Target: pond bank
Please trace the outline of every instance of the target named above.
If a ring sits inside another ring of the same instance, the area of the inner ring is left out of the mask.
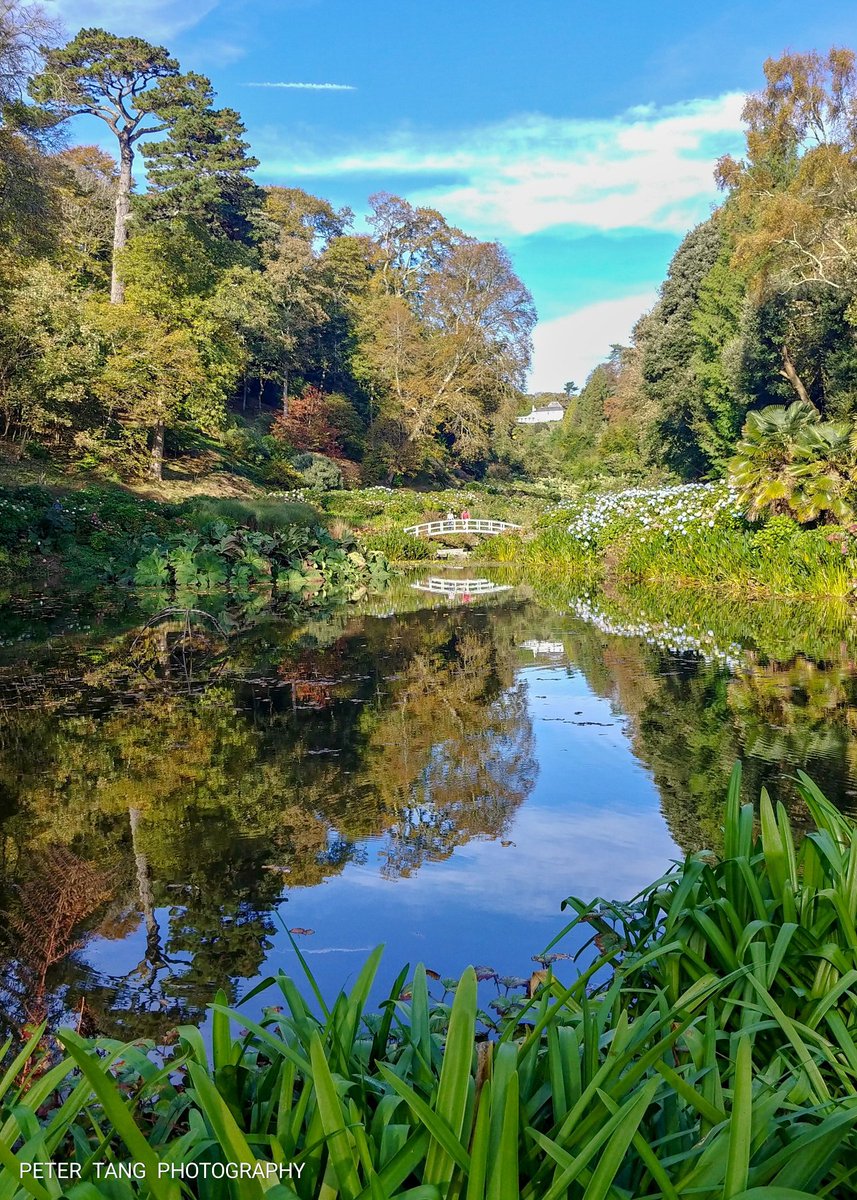
[[[504,561],[515,561],[546,576],[569,576],[583,582],[611,581],[701,587],[729,595],[769,597],[851,598],[857,586],[857,525],[820,525],[809,528],[782,514],[751,523],[744,519],[733,492],[724,484],[691,484],[654,488],[641,488],[581,498],[553,506],[536,524],[532,536],[521,543],[509,538],[497,539],[490,549]]]

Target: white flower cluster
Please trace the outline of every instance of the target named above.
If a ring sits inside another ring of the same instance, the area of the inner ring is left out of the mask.
[[[710,629],[691,632],[686,626],[674,625],[667,621],[659,622],[649,622],[641,619],[631,624],[622,624],[613,620],[595,603],[584,597],[572,601],[569,606],[575,616],[587,622],[605,634],[644,640],[649,644],[674,654],[693,654],[703,659],[720,662],[733,671],[743,663],[743,647],[734,642],[723,648],[716,642],[714,631]]]
[[[266,493],[266,498],[287,501],[297,501],[302,502],[306,500],[306,489],[294,489],[282,491],[274,491]]]
[[[668,536],[690,532],[692,528],[713,527],[719,518],[737,519],[742,515],[735,490],[723,483],[687,484],[648,488],[637,487],[588,499],[575,513],[568,527],[568,533],[588,546],[595,547],[604,528],[612,524],[626,522],[638,526],[641,532],[658,532]]]

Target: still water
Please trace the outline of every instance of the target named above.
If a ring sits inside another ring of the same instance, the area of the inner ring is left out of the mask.
[[[119,1036],[159,1035],[179,1022],[200,1021],[218,986],[236,1000],[264,975],[299,967],[288,929],[329,996],[353,978],[368,950],[384,942],[387,985],[404,962],[423,962],[441,977],[456,976],[468,962],[520,977],[564,923],[564,896],[629,898],[688,850],[718,844],[721,801],[733,761],[742,757],[748,798],[764,784],[801,819],[789,777],[806,768],[843,808],[853,808],[857,775],[857,670],[850,610],[712,603],[709,597],[645,595],[583,596],[536,590],[525,582],[449,575],[406,579],[364,605],[310,618],[249,608],[151,617],[114,598],[75,607],[55,597],[5,603],[0,623],[0,924],[3,963],[0,1005],[4,1025],[75,1017],[85,1030]]]

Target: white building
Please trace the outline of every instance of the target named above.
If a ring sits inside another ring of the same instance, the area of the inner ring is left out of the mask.
[[[564,414],[564,408],[558,400],[551,400],[545,408],[538,409],[533,405],[530,413],[517,418],[516,424],[531,425],[561,421]]]

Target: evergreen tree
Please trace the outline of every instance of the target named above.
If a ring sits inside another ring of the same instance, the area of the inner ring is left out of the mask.
[[[692,420],[694,433],[702,453],[713,466],[721,470],[732,452],[747,411],[748,398],[739,385],[741,354],[741,321],[745,305],[746,281],[731,263],[733,247],[727,243],[700,285],[697,304],[690,323],[695,343],[690,369],[697,385]]]
[[[686,479],[697,477],[710,469],[711,460],[697,441],[694,425],[698,385],[692,365],[696,342],[694,320],[702,285],[715,263],[722,247],[722,236],[716,221],[709,220],[688,234],[674,256],[661,292],[661,297],[646,327],[646,338],[643,344],[643,389],[647,399],[654,405],[657,416],[650,432],[649,451],[654,461],[670,468]]]
[[[263,192],[249,176],[259,162],[247,153],[249,147],[240,115],[232,108],[216,109],[212,107],[213,92],[210,86],[193,94],[193,105],[178,105],[169,113],[170,125],[167,136],[160,140],[143,143],[140,148],[146,164],[149,187],[136,206],[144,220],[152,222],[185,219],[200,225],[213,236],[247,244],[252,243],[254,232],[253,218],[263,201]]]
[[[30,93],[58,122],[79,115],[90,115],[102,120],[116,137],[119,150],[119,173],[116,193],[111,288],[111,302],[121,303],[124,298],[124,286],[118,272],[118,254],[127,243],[136,142],[142,137],[167,130],[171,118],[186,105],[192,107],[210,94],[210,83],[200,75],[180,74],[179,63],[162,47],[156,47],[138,37],[118,37],[96,27],[81,30],[66,46],[45,52],[43,70],[30,82]]]

